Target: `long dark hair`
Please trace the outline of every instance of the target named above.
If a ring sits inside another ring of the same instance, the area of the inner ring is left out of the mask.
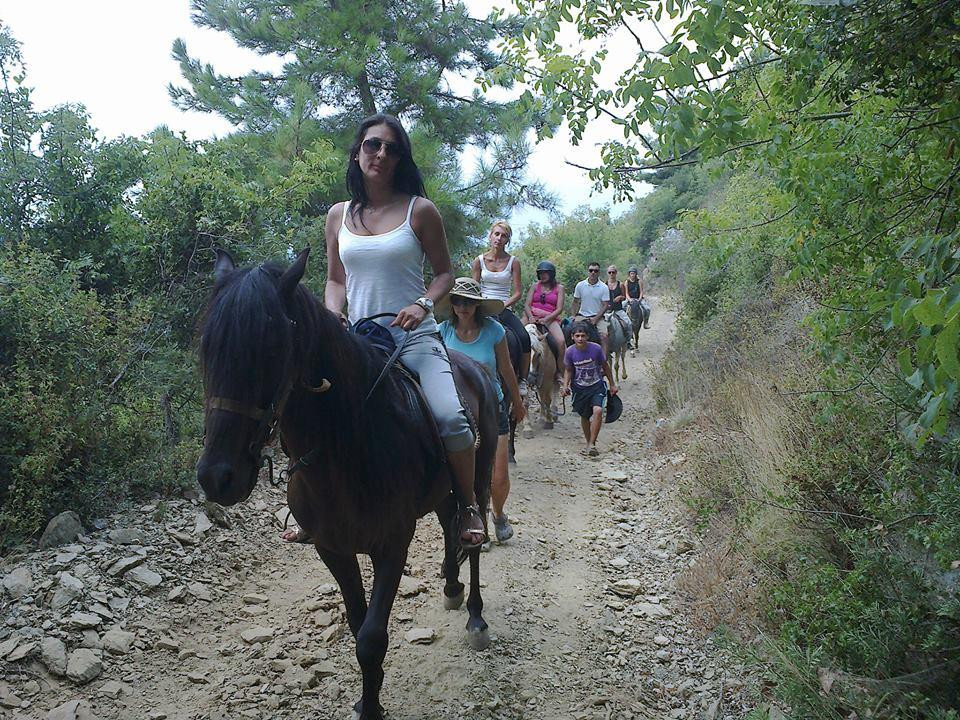
[[[362,172],[357,158],[362,143],[368,129],[375,125],[384,124],[391,128],[396,136],[402,154],[394,174],[393,186],[396,191],[413,196],[427,197],[421,174],[413,158],[409,136],[397,118],[388,114],[378,113],[363,120],[359,126],[349,152],[346,176],[346,185],[351,198],[350,214],[353,218],[369,204]]]

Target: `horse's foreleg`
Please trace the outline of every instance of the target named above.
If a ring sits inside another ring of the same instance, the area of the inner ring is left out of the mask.
[[[532,394],[532,387],[524,399],[525,416],[519,425],[522,437],[529,439],[533,437],[533,431],[531,426],[529,413],[530,409],[530,398]]]
[[[550,382],[544,384],[541,389],[541,418],[545,429],[552,429],[556,419],[552,408],[553,400],[557,391],[556,381],[551,378]]]
[[[348,624],[352,633],[356,637],[365,619],[367,608],[366,596],[358,562],[356,556],[329,552],[318,547],[317,552],[339,585],[345,604]]]
[[[458,550],[459,542],[455,532],[454,524],[457,508],[455,498],[451,493],[441,502],[436,511],[437,516],[443,530],[444,544],[444,558],[442,566],[443,575],[445,579],[444,594],[444,608],[450,610],[458,609],[463,603],[465,587],[459,580],[459,567]]]
[[[379,702],[379,695],[383,680],[383,661],[387,651],[388,641],[387,625],[407,557],[407,551],[413,530],[405,537],[396,537],[388,549],[371,555],[374,571],[374,577],[369,606],[363,623],[356,637],[356,654],[362,676],[362,698],[354,708],[361,720],[383,720],[383,710]]]
[[[625,360],[626,360],[626,352],[625,348],[622,348],[619,353],[619,361],[622,368],[622,379],[625,380],[627,379],[627,368]]]
[[[470,567],[470,591],[467,603],[469,618],[466,626],[468,643],[475,650],[484,650],[489,644],[489,633],[487,624],[482,617],[483,602],[480,591],[480,548],[468,551]]]

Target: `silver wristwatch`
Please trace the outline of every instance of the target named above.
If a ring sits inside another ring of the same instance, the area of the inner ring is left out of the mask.
[[[415,300],[414,304],[416,304],[423,308],[428,313],[432,313],[434,306],[434,302],[430,297],[423,296]]]

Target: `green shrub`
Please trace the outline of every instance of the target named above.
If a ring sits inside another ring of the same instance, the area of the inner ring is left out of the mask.
[[[192,397],[197,397],[190,371],[192,363],[168,344],[163,332],[152,326],[150,307],[144,304],[129,306],[118,295],[105,302],[94,291],[81,289],[79,276],[89,263],[80,260],[61,264],[56,257],[23,245],[11,245],[0,253],[0,527],[0,547],[5,547],[39,530],[50,516],[64,509],[74,509],[87,518],[106,507],[129,490],[169,491],[183,481],[192,462],[191,443],[180,439],[199,437],[198,416]],[[184,407],[175,412],[172,402]]]

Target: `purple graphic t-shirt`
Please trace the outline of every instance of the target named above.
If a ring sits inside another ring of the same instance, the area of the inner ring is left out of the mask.
[[[602,366],[605,360],[604,354],[600,345],[589,341],[584,351],[573,345],[567,348],[564,360],[566,366],[572,368],[574,373],[573,380],[573,388],[582,390],[596,384],[602,380],[603,376]]]

